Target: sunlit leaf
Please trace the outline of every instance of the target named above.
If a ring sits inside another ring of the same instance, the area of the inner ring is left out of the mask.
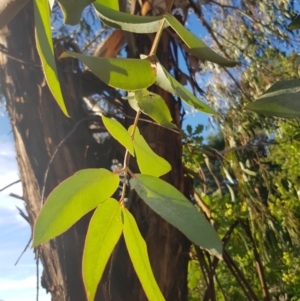
[[[178,95],[181,99],[189,105],[196,109],[196,110],[211,114],[216,114],[216,112],[206,104],[201,101],[190,92],[183,86],[169,73],[167,71],[159,62],[156,63],[157,71],[157,75],[156,84],[165,90],[173,94],[174,94]]]
[[[46,80],[48,84],[49,88],[61,109],[66,116],[68,116],[68,114],[64,101],[61,90],[56,68],[56,64],[54,56],[54,51],[52,41],[51,25],[50,14],[50,9],[49,5],[48,0],[34,0],[34,12],[36,31],[37,49],[42,62],[43,68],[45,75]]]
[[[125,90],[129,90],[133,91],[149,87],[151,85],[155,82],[156,78],[155,74],[152,69],[151,64],[148,60],[132,59],[119,58],[115,58],[107,59],[109,58],[91,56],[85,55],[78,53],[67,51],[62,54],[61,58],[68,57],[74,57],[80,60],[98,77],[105,83],[110,86],[121,89]]]
[[[102,119],[105,126],[109,133],[122,145],[127,149],[132,156],[134,156],[134,151],[132,139],[130,135],[126,129],[116,120],[111,118],[108,118],[103,115],[102,114]]]
[[[300,79],[293,79],[291,80],[287,80],[281,81],[276,83],[271,87],[254,102],[250,103],[245,106],[245,109],[251,110],[257,113],[269,116],[273,116],[285,118],[295,118],[300,116]]]
[[[149,260],[146,243],[141,235],[135,220],[131,213],[125,208],[122,208],[122,212],[124,217],[124,228],[123,232],[128,252],[134,268],[140,281],[146,295],[149,301],[156,301],[165,300],[165,299],[160,290],[154,277]]]
[[[82,13],[85,7],[93,2],[95,0],[58,0],[58,2],[63,12],[64,16],[64,23],[66,24],[75,25],[79,23],[81,18]]]
[[[19,0],[15,1],[9,0],[1,0],[0,3],[0,29],[7,25],[18,13],[28,2],[30,0]]]
[[[298,16],[288,25],[288,29],[292,29],[290,30],[296,29],[300,29],[300,15]]]
[[[105,268],[113,250],[119,239],[122,233],[123,227],[121,216],[121,206],[115,199],[109,199],[98,206],[91,219],[86,238],[83,259],[82,272],[88,299],[90,301],[94,300],[98,285],[102,277]]]
[[[207,61],[205,60],[218,64],[222,66],[232,67],[237,65],[237,62],[231,61],[221,56],[216,53],[203,42],[195,36],[178,21],[175,17],[168,13],[165,14],[165,19],[178,35],[186,45],[190,48],[192,53],[197,57],[202,60]]]
[[[119,176],[105,169],[85,169],[76,173],[58,185],[50,194],[37,219],[34,230],[33,246],[36,246],[57,236],[64,232],[68,229],[83,216],[105,200],[112,196],[118,187],[119,183]]]
[[[172,118],[169,110],[165,102],[160,95],[147,91],[149,90],[143,89],[145,90],[139,90],[135,91],[135,99],[140,110],[145,114],[149,116],[159,124],[167,128],[176,128],[176,125],[171,122]]]
[[[136,191],[140,198],[144,200],[147,205],[164,219],[177,228],[191,240],[191,241],[205,249],[215,256],[222,257],[222,243],[216,232],[204,216],[196,210],[196,209],[186,197],[174,187],[168,183],[158,178],[149,175],[135,174],[135,178],[130,179],[130,184]]]
[[[134,139],[133,143],[138,165],[141,173],[151,175],[157,177],[159,177],[169,172],[172,168],[168,161],[163,158],[159,156],[153,151],[140,133],[137,127],[134,134]],[[133,126],[132,126],[128,130],[131,134]]]
[[[104,6],[105,6],[114,10],[119,11],[119,1],[117,0],[97,0],[93,3],[97,5],[98,4]]]
[[[104,23],[109,26],[118,29],[122,29],[126,31],[138,33],[152,33],[157,31],[161,20],[163,19],[163,16],[157,16],[153,17],[145,16],[138,16],[116,11],[112,9],[101,4],[98,1],[93,4],[97,11],[99,16]],[[165,27],[169,26],[165,21]]]

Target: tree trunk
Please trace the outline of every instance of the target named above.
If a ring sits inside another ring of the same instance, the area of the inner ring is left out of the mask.
[[[66,118],[56,104],[47,86],[35,46],[33,9],[31,1],[7,27],[0,31],[0,42],[5,48],[0,54],[0,80],[1,88],[7,102],[7,107],[13,130],[18,163],[26,207],[32,228],[42,205],[41,195],[44,188],[46,196],[62,181],[81,169],[91,167],[102,167],[109,168],[113,159],[111,141],[100,145],[95,142],[89,130],[87,117],[83,109],[81,96],[85,94],[83,81],[77,80],[72,70],[72,60],[68,59],[58,63],[59,74],[67,107],[71,118]],[[186,281],[189,243],[179,231],[164,221],[144,204],[135,194],[131,193],[130,209],[137,219],[141,232],[147,243],[151,263],[157,280],[166,300],[187,300],[187,292]],[[39,247],[39,255],[44,268],[42,279],[42,286],[51,293],[52,301],[82,301],[86,299],[81,273],[81,263],[84,241],[91,214],[88,214],[64,234]],[[96,300],[110,300],[114,301],[147,300],[133,269],[123,241],[121,240],[112,256],[99,287]],[[171,163],[173,170],[165,179],[183,191],[183,175],[181,163],[181,136],[149,123],[140,123],[141,131],[156,153],[164,157]],[[169,96],[166,92],[164,96],[177,122],[179,109]],[[50,166],[45,187],[44,179],[49,161],[56,150],[57,152]],[[64,139],[63,145],[59,143]]]

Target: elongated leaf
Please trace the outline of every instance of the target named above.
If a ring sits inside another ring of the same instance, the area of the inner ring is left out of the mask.
[[[237,65],[237,62],[231,61],[217,54],[204,43],[195,36],[178,21],[175,17],[168,13],[165,14],[165,19],[178,35],[186,45],[190,48],[192,53],[196,56],[202,60],[207,60],[222,66],[232,67]]]
[[[0,3],[0,29],[7,25],[18,13],[28,2],[30,0],[1,0]]]
[[[124,217],[124,228],[123,233],[128,252],[134,268],[141,283],[145,293],[149,301],[160,301],[165,299],[160,290],[154,277],[149,260],[146,243],[141,235],[135,220],[131,213],[125,208],[122,208],[122,212]]]
[[[119,240],[122,233],[123,227],[121,216],[121,206],[115,199],[107,199],[104,203],[100,204],[94,213],[89,225],[84,248],[82,272],[88,299],[90,301],[94,300],[98,285],[102,277],[105,268],[112,252],[115,246]]]
[[[93,5],[97,11],[99,16],[104,23],[110,27],[118,29],[122,29],[126,31],[138,33],[152,33],[157,31],[160,23],[163,18],[163,14],[162,16],[148,17],[150,16],[138,16],[116,11],[99,3],[97,0]],[[168,27],[168,23],[167,25],[165,21],[165,27]]]
[[[169,128],[176,128],[176,125],[171,122],[172,118],[169,110],[168,107],[165,102],[161,97],[160,95],[147,91],[149,90],[143,89],[145,90],[139,90],[135,91],[134,95],[135,95],[134,99],[137,101],[137,105],[140,110],[145,114],[149,116],[159,124],[164,127]]]
[[[105,126],[109,133],[122,145],[127,149],[132,156],[134,156],[134,151],[132,139],[130,135],[126,129],[117,120],[105,117],[106,116],[102,115],[102,119]]]
[[[75,25],[79,23],[81,18],[82,13],[85,7],[93,2],[95,0],[58,0],[58,2],[63,12],[64,16],[64,23],[66,24]]]
[[[57,73],[53,47],[52,40],[51,25],[50,14],[50,10],[48,0],[34,0],[34,13],[36,29],[36,33],[37,47],[39,55],[41,59],[46,80],[48,84],[49,88],[61,109],[66,116],[69,116],[64,102]]]
[[[119,183],[119,176],[105,169],[86,169],[78,172],[58,185],[50,194],[37,219],[34,230],[33,246],[36,246],[57,236],[64,232],[83,216],[104,201],[111,197],[118,187]]]
[[[104,82],[110,86],[121,89],[125,90],[129,90],[133,91],[149,87],[155,82],[156,78],[155,74],[152,69],[151,64],[148,60],[133,59],[117,58],[113,58],[109,59],[101,57],[90,56],[68,51],[67,51],[62,54],[61,58],[66,57],[74,57],[79,59],[98,77]]]
[[[157,75],[156,84],[165,90],[173,94],[175,94],[179,96],[183,101],[197,110],[200,111],[211,114],[216,114],[216,112],[206,104],[205,103],[201,101],[190,92],[182,85],[169,73],[167,71],[159,62],[156,63],[157,71]]]
[[[257,113],[269,116],[273,116],[287,118],[295,118],[300,116],[300,79],[293,79],[291,80],[287,80],[281,81],[276,83],[271,87],[254,102],[250,103],[245,106],[245,109],[251,110]]]
[[[115,10],[117,11],[121,10],[119,8],[119,1],[117,0],[96,0],[95,3],[98,4],[103,5],[110,8]]]
[[[157,177],[159,177],[169,172],[172,168],[170,164],[163,158],[159,156],[153,151],[140,133],[138,128],[135,129],[134,139],[133,143],[138,165],[141,173],[151,175]],[[132,126],[128,130],[130,134],[132,131]]]
[[[295,29],[300,29],[300,15],[298,16],[288,25],[288,29],[292,30]]]
[[[135,174],[135,178],[130,179],[130,184],[150,208],[171,224],[177,228],[191,240],[191,241],[205,249],[215,256],[222,257],[222,243],[216,232],[203,215],[197,211],[195,207],[191,204],[189,200],[174,187],[168,183],[158,178],[149,175]]]

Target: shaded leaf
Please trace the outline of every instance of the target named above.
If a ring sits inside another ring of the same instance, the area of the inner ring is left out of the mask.
[[[160,95],[147,91],[149,90],[143,89],[145,90],[139,90],[135,91],[135,99],[140,110],[145,114],[149,116],[159,124],[167,128],[177,128],[176,125],[171,122],[172,118],[168,107],[165,102]]]
[[[110,86],[121,89],[125,90],[129,90],[133,91],[149,87],[151,85],[155,82],[156,77],[152,69],[151,64],[148,60],[132,59],[119,58],[115,58],[107,59],[109,58],[90,56],[68,51],[65,51],[61,56],[61,58],[70,57],[74,57],[80,60],[98,77],[105,83]]]
[[[183,86],[169,73],[167,71],[159,62],[156,63],[157,71],[157,75],[156,84],[163,89],[173,94],[174,94],[178,95],[181,99],[189,105],[196,109],[196,110],[211,114],[216,114],[216,112],[206,104],[201,101],[190,92]]]
[[[136,128],[134,135],[133,143],[138,165],[141,173],[151,175],[157,177],[159,177],[169,172],[172,168],[168,161],[163,158],[159,156],[153,151],[140,133],[138,128]],[[133,126],[130,126],[128,130],[131,134]]]
[[[124,217],[124,228],[123,233],[128,252],[134,268],[140,281],[146,295],[149,301],[156,301],[165,300],[165,299],[160,290],[154,277],[149,260],[146,243],[141,235],[135,220],[131,213],[125,208],[122,208],[122,212]]]
[[[48,84],[49,88],[61,109],[66,116],[69,116],[64,102],[57,73],[56,64],[54,56],[54,51],[52,41],[51,25],[50,14],[50,10],[48,0],[34,0],[34,13],[36,29],[37,50],[41,59],[46,80]]]
[[[288,29],[292,30],[295,29],[300,29],[300,15],[298,16],[288,25]]]
[[[138,16],[116,11],[112,9],[101,4],[98,1],[93,4],[98,13],[98,15],[103,22],[107,25],[113,28],[120,29],[131,32],[140,33],[152,33],[157,31],[160,23],[163,18],[163,14],[162,16],[148,17],[150,16]],[[168,23],[167,25],[165,21],[165,27],[168,27]]]
[[[205,61],[207,60],[222,66],[232,67],[237,65],[237,62],[231,61],[217,54],[204,43],[195,36],[178,21],[175,17],[168,13],[165,14],[165,19],[178,35],[186,45],[190,48],[192,53],[200,59]]]
[[[121,206],[115,199],[107,199],[106,201],[98,206],[93,215],[90,222],[86,238],[83,259],[82,272],[88,299],[90,301],[94,300],[98,285],[102,277],[104,270],[116,244],[119,240],[122,233],[123,227],[121,216]]]
[[[102,114],[102,119],[105,126],[109,133],[122,145],[127,149],[132,156],[134,156],[134,151],[132,139],[130,135],[127,130],[123,127],[123,125],[116,120],[111,118],[108,118],[103,115]]]
[[[50,194],[37,219],[35,224],[34,231],[33,246],[36,246],[57,236],[64,232],[68,229],[83,216],[110,197],[111,197],[118,187],[119,183],[119,176],[105,169],[85,169],[76,173],[58,185]]]
[[[63,12],[64,16],[64,22],[65,24],[74,25],[78,24],[80,21],[82,13],[85,7],[93,2],[95,0],[58,0],[58,2]]]
[[[216,232],[211,225],[202,214],[197,211],[197,210],[185,196],[174,187],[168,183],[158,178],[149,175],[135,174],[135,178],[130,179],[130,184],[150,208],[171,224],[177,228],[193,242],[210,252],[212,254],[220,258],[222,257],[222,243]]]
[[[277,82],[264,93],[254,102],[250,103],[245,106],[245,109],[251,110],[257,113],[269,116],[273,116],[285,118],[295,118],[300,116],[300,79],[294,79],[290,80],[286,80]]]

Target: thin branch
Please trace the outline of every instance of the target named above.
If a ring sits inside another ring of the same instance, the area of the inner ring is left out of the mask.
[[[242,227],[244,228],[245,232],[248,237],[250,241],[252,246],[256,264],[257,273],[258,273],[262,288],[262,290],[264,298],[265,301],[270,301],[271,299],[268,289],[265,275],[263,266],[261,261],[260,258],[253,236],[250,229],[249,222],[247,221],[243,221],[245,222],[241,223]]]
[[[5,50],[1,47],[0,48],[0,52],[4,54],[9,58],[17,62],[28,65],[39,68],[42,68],[42,66],[37,64],[32,63],[16,57],[10,54]]]
[[[0,193],[1,192],[10,187],[20,182],[21,182],[20,178],[19,180],[17,180],[0,189]]]

